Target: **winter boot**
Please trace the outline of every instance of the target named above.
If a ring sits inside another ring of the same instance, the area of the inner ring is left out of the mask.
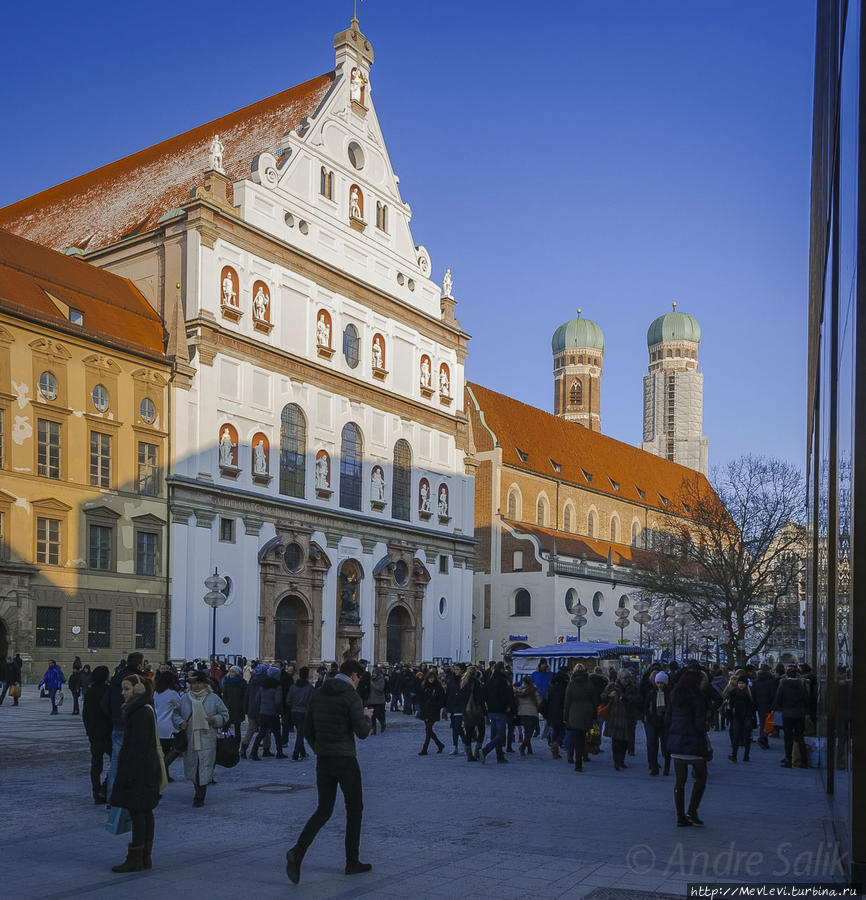
[[[567,761],[569,765],[573,765],[574,761],[574,751],[573,747],[567,749]]]
[[[685,788],[675,788],[674,793],[675,804],[677,815],[677,826],[682,827],[691,826],[692,822],[685,816]]]
[[[242,744],[240,750],[240,754],[241,758],[246,759],[247,757],[247,753],[248,745],[246,744]]]
[[[351,875],[364,873],[370,871],[372,868],[372,864],[360,862],[359,860],[346,861],[345,872],[346,875]]]
[[[694,784],[692,791],[689,806],[686,816],[693,825],[703,825],[704,823],[698,816],[697,810],[705,790],[705,785]]]
[[[286,853],[286,873],[290,881],[295,884],[299,883],[300,877],[300,867],[305,853],[306,852],[296,845]]]
[[[465,743],[465,752],[467,761],[470,762],[477,761],[476,757],[472,751],[472,747],[471,743]]]
[[[551,744],[552,758],[555,759],[561,759],[561,755],[559,752],[559,748],[560,746],[558,742],[554,742]]]
[[[146,871],[152,868],[152,860],[151,856],[153,843],[154,842],[150,841],[145,843],[143,857],[143,866]]]
[[[278,745],[277,749],[276,758],[279,759],[286,759],[287,757],[283,750],[282,745]]]
[[[131,843],[128,847],[127,858],[123,863],[113,866],[112,871],[116,873],[135,872],[144,870],[144,845],[134,847]]]
[[[195,785],[195,791],[194,795],[193,806],[199,808],[204,806],[207,786],[205,785]]]
[[[377,720],[374,718],[372,722],[371,732],[369,732],[373,735],[377,735]]]

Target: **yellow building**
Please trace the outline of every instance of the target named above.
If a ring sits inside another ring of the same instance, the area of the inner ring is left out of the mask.
[[[167,620],[167,499],[161,469],[168,455],[168,387],[172,372],[163,350],[164,331],[158,315],[129,281],[0,229],[0,655],[22,654],[25,680],[38,679],[52,657],[68,670],[77,655],[83,663],[115,665],[125,653],[137,648],[153,658],[164,657]]]

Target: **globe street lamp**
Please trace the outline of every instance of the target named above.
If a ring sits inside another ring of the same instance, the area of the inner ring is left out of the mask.
[[[674,622],[681,627],[681,647],[684,659],[686,654],[685,643],[685,626],[689,620],[690,608],[690,604],[685,601],[680,601],[675,604],[675,613],[673,617]]]
[[[639,599],[634,602],[635,614],[634,619],[639,625],[639,647],[643,645],[642,633],[644,625],[649,623],[650,619],[650,615],[648,611],[651,605],[650,601],[645,599]]]
[[[215,664],[216,648],[216,610],[226,602],[227,598],[224,592],[227,585],[227,579],[219,574],[216,566],[213,575],[207,577],[203,582],[209,591],[204,596],[204,602],[212,608],[212,641],[211,664],[211,672],[213,672]]]
[[[624,628],[628,626],[629,622],[629,613],[627,609],[623,608],[619,608],[614,612],[617,619],[615,624],[620,629],[621,635],[619,642],[622,646],[624,642]]]
[[[582,603],[579,602],[571,608],[574,614],[571,620],[578,630],[578,642],[581,638],[581,628],[586,625],[587,621],[586,614],[588,610]]]

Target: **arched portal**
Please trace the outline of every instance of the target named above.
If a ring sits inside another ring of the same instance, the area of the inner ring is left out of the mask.
[[[412,659],[414,655],[414,636],[410,630],[411,621],[408,611],[401,606],[397,606],[388,614],[386,629],[386,658],[388,663],[395,663]]]
[[[297,662],[299,658],[299,637],[301,636],[302,624],[307,618],[303,603],[297,596],[288,596],[279,603],[275,615],[274,658],[293,662]]]

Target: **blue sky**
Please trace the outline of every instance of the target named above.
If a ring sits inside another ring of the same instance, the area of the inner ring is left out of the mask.
[[[413,207],[413,235],[431,254],[436,279],[450,266],[460,322],[471,335],[468,377],[547,410],[553,402],[551,334],[579,306],[605,330],[602,431],[632,444],[640,441],[647,326],[675,300],[703,326],[704,415],[712,466],[749,451],[781,456],[800,466],[803,454],[811,103],[815,9],[807,0],[594,3],[557,0],[542,3],[367,0],[358,6],[361,27],[373,45],[372,94],[404,197]],[[333,68],[332,36],[351,19],[352,0],[335,0],[252,7],[216,2],[113,4],[98,1],[76,7],[50,2],[37,14],[21,3],[4,10],[4,56],[0,61],[0,94],[7,136],[0,144],[0,205],[4,205]]]

